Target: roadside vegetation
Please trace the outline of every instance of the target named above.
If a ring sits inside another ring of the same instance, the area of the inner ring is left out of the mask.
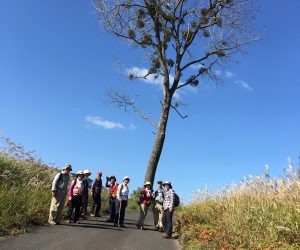
[[[53,178],[60,170],[54,166],[50,166],[33,156],[34,151],[26,151],[22,145],[13,143],[9,138],[0,137],[0,210],[0,235],[17,235],[25,232],[29,225],[42,225],[47,224],[51,199],[51,186]],[[108,212],[108,193],[105,189],[102,196],[102,204],[101,213],[104,214]]]
[[[255,177],[245,178],[239,185],[233,184],[215,192],[210,192],[207,190],[197,192],[193,202],[189,205],[180,208],[176,214],[176,228],[180,242],[183,246],[183,249],[275,249],[300,249],[300,182],[298,174],[294,170],[291,163],[284,176],[279,178],[270,178],[267,173],[262,177]]]

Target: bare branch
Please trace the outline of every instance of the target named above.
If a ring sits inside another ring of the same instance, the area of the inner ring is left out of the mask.
[[[146,114],[136,107],[135,103],[137,98],[138,98],[138,95],[137,95],[133,98],[130,99],[129,97],[119,91],[109,91],[107,94],[107,96],[111,99],[111,103],[120,108],[122,108],[126,111],[124,112],[128,112],[128,108],[130,108],[136,113],[143,119],[145,120],[157,129],[158,125],[154,122],[150,116]]]

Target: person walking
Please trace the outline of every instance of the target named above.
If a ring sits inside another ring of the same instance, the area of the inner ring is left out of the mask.
[[[168,239],[172,238],[173,223],[172,219],[175,206],[175,194],[172,188],[171,182],[169,181],[165,181],[164,186],[166,190],[165,191],[165,195],[163,205],[163,225],[165,232],[163,238]]]
[[[81,206],[84,199],[84,196],[86,192],[85,190],[85,186],[83,181],[84,175],[83,171],[78,171],[76,177],[72,182],[69,190],[69,194],[68,201],[65,206],[68,206],[67,217],[68,218],[67,222],[70,223],[72,222],[72,215],[75,208],[75,213],[74,217],[73,222],[78,224],[79,223],[80,211]]]
[[[115,219],[116,210],[115,206],[116,204],[117,193],[118,185],[119,185],[116,181],[116,177],[114,176],[109,176],[111,177],[106,177],[106,182],[105,187],[109,189],[109,210],[110,216],[106,221],[106,222],[110,222],[114,223]]]
[[[125,208],[126,210],[129,195],[129,191],[128,184],[130,182],[130,178],[127,176],[126,175],[123,179],[123,183],[118,186],[116,202],[115,201],[115,206],[116,212],[114,222],[114,226],[126,227],[124,224],[125,212]]]
[[[101,217],[100,213],[101,205],[101,200],[102,182],[102,172],[98,172],[97,174],[97,178],[94,181],[92,185],[92,201],[91,216],[100,217]]]
[[[157,231],[163,232],[163,226],[162,222],[163,212],[164,192],[164,190],[162,186],[162,181],[158,181],[157,184],[157,188],[153,193],[154,206],[153,210],[154,218],[154,230]]]
[[[152,197],[151,182],[147,182],[144,184],[144,188],[140,191],[139,201],[140,209],[140,215],[137,225],[136,223],[137,228],[144,230],[144,222],[147,215],[148,211],[149,208],[152,203]]]
[[[86,219],[88,205],[89,203],[89,190],[91,190],[93,182],[93,180],[89,178],[91,176],[91,172],[87,169],[83,171],[84,176],[83,178],[84,190],[85,192],[83,197],[81,210],[80,215],[81,213],[81,218]]]
[[[62,172],[58,173],[53,179],[51,191],[52,191],[52,198],[50,208],[48,223],[52,225],[59,225],[61,221],[61,217],[62,211],[64,207],[64,203],[66,198],[69,184],[70,177],[69,175],[72,170],[72,166],[70,164],[66,164]]]

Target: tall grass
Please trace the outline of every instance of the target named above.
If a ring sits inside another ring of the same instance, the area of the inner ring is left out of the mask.
[[[198,192],[194,200],[191,204],[181,208],[177,213],[177,219],[176,226],[180,241],[185,249],[300,249],[300,181],[297,174],[290,168],[285,177],[271,178],[267,175],[263,177],[253,177],[244,179],[239,185],[233,184],[215,192],[211,193],[207,191]]]
[[[4,137],[0,137],[0,161],[0,235],[13,235],[25,232],[28,225],[42,225],[47,223],[51,199],[51,186],[54,176],[59,172],[58,168],[51,167],[32,156],[33,151],[26,152],[22,145],[16,144],[9,139]],[[105,189],[102,194],[102,202],[101,213],[103,214],[108,212],[108,193]]]

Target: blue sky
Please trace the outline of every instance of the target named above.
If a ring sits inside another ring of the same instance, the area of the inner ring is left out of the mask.
[[[75,170],[88,168],[94,172],[101,170],[105,176],[113,174],[120,178],[128,174],[132,179],[131,185],[132,189],[142,184],[144,173],[152,147],[154,138],[152,127],[132,112],[126,113],[107,104],[106,90],[118,87],[133,94],[140,93],[139,105],[156,119],[159,113],[159,99],[161,90],[158,84],[151,84],[140,81],[131,82],[119,71],[130,67],[148,68],[141,52],[122,44],[112,36],[102,31],[98,24],[95,13],[89,0],[68,1],[8,0],[3,2],[0,11],[0,130],[15,141],[24,144],[27,149],[36,149],[39,156],[46,162],[54,162],[61,167],[68,162],[72,163]],[[175,189],[186,201],[197,188],[210,187],[214,188],[239,180],[244,176],[262,174],[266,163],[270,165],[270,173],[274,176],[281,175],[289,157],[297,163],[297,159],[300,154],[300,119],[299,115],[300,105],[300,48],[300,33],[297,28],[300,24],[297,12],[300,8],[300,2],[296,0],[284,1],[261,1],[261,9],[257,16],[257,25],[260,30],[267,29],[264,39],[248,48],[248,53],[238,57],[239,63],[227,68],[220,68],[218,72],[226,81],[219,87],[204,80],[197,91],[186,91],[179,96],[187,104],[182,111],[188,118],[182,121],[175,113],[171,115],[164,149],[157,173],[157,178],[171,180],[174,184]]]

